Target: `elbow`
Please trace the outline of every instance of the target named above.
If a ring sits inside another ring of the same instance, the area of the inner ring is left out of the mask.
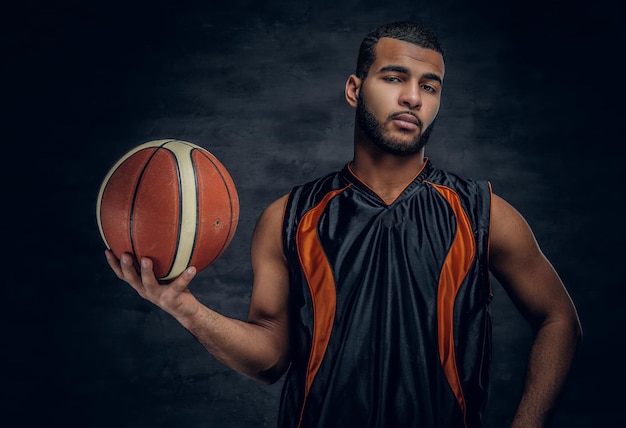
[[[284,351],[280,352],[276,352],[271,358],[266,359],[264,364],[248,365],[245,373],[244,374],[256,381],[266,385],[270,385],[275,383],[281,379],[281,378],[289,368],[291,361],[290,355],[288,351]],[[280,348],[274,348],[277,350]]]
[[[582,341],[583,337],[583,331],[580,319],[575,308],[572,308],[568,314],[563,316],[563,318],[567,327],[567,332],[571,337],[575,347],[578,348]]]
[[[539,335],[543,332],[553,332],[564,341],[568,343],[569,348],[574,352],[580,347],[583,339],[583,331],[581,323],[575,311],[573,314],[567,314],[555,315],[531,324],[535,335]]]
[[[287,370],[290,365],[287,363],[280,363],[267,370],[259,371],[250,376],[255,380],[266,385],[271,385],[275,383],[280,380],[283,375]]]

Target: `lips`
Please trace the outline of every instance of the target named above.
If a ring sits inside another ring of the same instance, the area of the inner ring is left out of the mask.
[[[422,128],[422,123],[417,117],[407,113],[402,113],[392,116],[392,119],[399,127],[407,129],[414,130],[418,128],[418,127]]]

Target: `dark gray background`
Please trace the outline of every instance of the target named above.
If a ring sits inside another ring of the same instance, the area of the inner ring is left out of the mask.
[[[543,249],[559,271],[579,309],[586,337],[556,413],[554,427],[622,426],[626,421],[623,411],[624,289],[623,164],[624,85],[620,59],[624,44],[624,14],[618,1],[550,2],[445,1],[423,2],[232,0],[215,6],[204,2],[64,2],[27,1],[4,14],[2,90],[4,100],[3,241],[10,254],[4,266],[3,293],[4,426],[71,426],[90,427],[274,427],[280,385],[262,386],[222,367],[174,320],[140,298],[108,270],[95,220],[95,201],[100,183],[110,166],[130,148],[151,139],[176,138],[198,143],[213,152],[229,169],[240,193],[241,215],[238,231],[228,251],[193,282],[192,291],[206,304],[227,315],[245,319],[250,288],[249,241],[257,217],[268,203],[290,190],[291,186],[343,166],[351,158],[353,112],[342,98],[345,79],[353,71],[358,45],[365,33],[383,22],[401,19],[425,20],[439,33],[447,49],[447,70],[440,116],[427,153],[436,165],[473,178],[490,179],[496,192],[517,207],[531,224]],[[494,357],[492,394],[486,427],[505,427],[519,397],[530,333],[498,284],[493,282]]]

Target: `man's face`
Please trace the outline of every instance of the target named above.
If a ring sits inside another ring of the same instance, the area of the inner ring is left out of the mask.
[[[357,124],[365,136],[375,145],[386,152],[401,155],[406,155],[419,152],[425,144],[432,130],[432,126],[439,109],[444,70],[443,57],[436,51],[419,47],[410,43],[383,37],[376,46],[376,61],[372,65],[367,77],[361,83],[356,104]]]

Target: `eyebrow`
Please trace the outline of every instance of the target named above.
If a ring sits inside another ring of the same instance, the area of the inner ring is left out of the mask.
[[[410,73],[409,69],[403,66],[397,65],[387,65],[389,66],[382,67],[379,71],[379,73],[390,72],[396,72],[405,74],[409,75]],[[442,80],[440,76],[434,73],[425,73],[422,78],[433,80],[442,83]]]

